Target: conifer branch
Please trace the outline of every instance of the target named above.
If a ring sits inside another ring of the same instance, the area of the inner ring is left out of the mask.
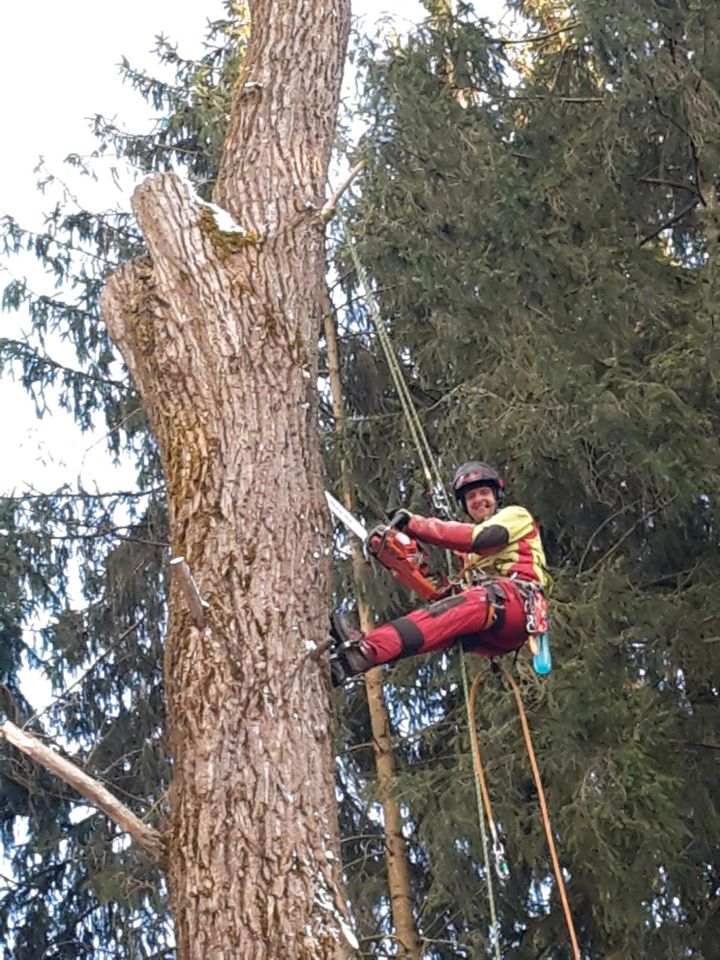
[[[42,367],[95,383],[118,388],[127,389],[127,382],[101,376],[62,364],[46,354],[41,356],[32,346],[16,339],[8,338],[0,338],[0,350],[10,352],[10,359],[18,360],[22,362],[30,361],[36,363]]]
[[[96,658],[84,672],[53,700],[42,709],[34,713],[22,726],[25,728],[48,712],[59,703],[66,699],[70,692],[81,684],[112,651],[115,647],[136,630],[144,621],[140,620],[130,626],[113,641],[109,644],[107,648],[100,654]]]
[[[28,492],[3,496],[2,500],[17,503],[29,501],[40,501],[53,499],[70,500],[130,499],[137,499],[158,494],[163,494],[165,490],[164,485],[141,491],[111,491],[102,493],[98,492],[64,492],[62,487],[57,490],[46,493],[35,491],[32,487]]]
[[[22,730],[10,721],[0,724],[0,733],[8,742],[43,766],[81,794],[88,802],[99,809],[131,837],[134,841],[152,861],[159,863],[163,860],[164,848],[162,836],[158,831],[144,823],[100,783],[85,773],[75,764],[60,756],[33,736]]]
[[[555,37],[561,34],[572,30],[582,22],[579,20],[572,20],[565,26],[549,32],[515,39],[507,39],[499,37],[489,37],[487,42],[501,46],[531,44],[541,42]]]
[[[116,268],[120,262],[117,258],[113,259],[71,242],[58,239],[57,235],[51,235],[50,239],[60,250],[66,253],[76,253],[89,260],[95,261],[97,264]],[[28,249],[37,256],[36,248],[39,243],[47,239],[47,235],[27,228],[20,228],[12,217],[6,215],[0,219],[0,229],[14,229],[22,233],[23,238],[35,241],[35,246]],[[138,242],[138,238],[131,230],[113,226],[113,232],[117,234],[120,239]],[[110,211],[94,215],[96,220],[110,220],[111,216],[120,219],[130,220],[130,215]],[[13,273],[3,265],[0,269],[12,277]],[[81,311],[84,316],[91,316],[90,311]],[[19,251],[14,249],[8,252],[16,253]],[[34,296],[41,297],[40,293]]]

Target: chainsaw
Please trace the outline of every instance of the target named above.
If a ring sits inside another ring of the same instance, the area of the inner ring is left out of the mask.
[[[454,586],[444,574],[435,575],[431,573],[427,551],[412,537],[389,524],[380,524],[367,531],[363,524],[327,491],[325,495],[331,512],[349,531],[362,540],[365,555],[373,558],[390,572],[394,579],[416,593],[426,602],[442,599],[453,591]]]

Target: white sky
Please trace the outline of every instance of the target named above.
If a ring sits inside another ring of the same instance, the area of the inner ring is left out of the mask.
[[[117,66],[124,54],[131,62],[150,67],[154,61],[150,53],[156,34],[163,33],[176,39],[190,55],[199,52],[206,19],[220,13],[221,3],[209,0],[204,4],[188,4],[182,15],[178,14],[179,5],[171,0],[126,0],[121,4],[106,4],[91,0],[36,0],[31,4],[7,2],[0,16],[0,89],[4,92],[0,106],[5,146],[0,157],[0,211],[22,214],[30,202],[34,187],[33,168],[40,154],[52,161],[52,166],[70,152],[93,148],[87,120],[96,113],[140,118],[139,97],[121,82]]]
[[[37,191],[34,169],[42,155],[50,172],[62,174],[62,161],[69,152],[88,154],[96,147],[88,122],[97,113],[116,118],[121,125],[135,130],[147,130],[151,113],[138,94],[122,82],[118,66],[124,55],[133,66],[158,71],[157,61],[151,51],[158,33],[177,43],[182,57],[200,55],[207,21],[223,15],[221,0],[179,6],[176,0],[126,0],[121,4],[106,4],[93,0],[37,0],[33,3],[6,1],[0,14],[0,126],[4,148],[0,152],[0,216],[10,214],[22,225],[37,229],[50,202]],[[68,416],[60,412],[37,422],[32,403],[7,377],[0,380],[0,409],[13,411],[13,416],[0,418],[0,492],[28,485],[46,491],[97,471],[106,459],[103,443],[89,437],[79,437]],[[353,0],[353,13],[363,18],[368,27],[391,7],[401,30],[426,13],[417,0]],[[15,336],[19,318],[3,312],[0,316],[0,336]],[[123,195],[109,185],[105,187],[108,206],[123,203]],[[0,260],[0,289],[8,281]],[[22,273],[11,259],[6,266]],[[92,188],[85,179],[83,190]]]

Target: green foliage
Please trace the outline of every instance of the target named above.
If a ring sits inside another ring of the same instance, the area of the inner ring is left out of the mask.
[[[124,59],[122,64],[123,76],[160,115],[156,128],[150,136],[128,134],[101,116],[95,118],[95,132],[101,142],[97,153],[102,154],[110,147],[144,173],[168,170],[176,163],[184,168],[202,197],[210,199],[222,152],[233,90],[246,50],[249,33],[249,15],[246,2],[226,1],[227,18],[209,23],[204,55],[198,61],[181,58],[176,47],[165,37],[158,37],[155,52],[159,64],[173,71],[173,79],[169,82],[135,69]]]
[[[481,456],[503,468],[512,494],[541,520],[553,572],[553,675],[540,682],[520,658],[520,676],[585,957],[713,957],[720,825],[715,801],[720,608],[716,594],[718,478],[717,211],[718,29],[707,7],[696,3],[580,0],[563,8],[546,0],[517,0],[535,43],[506,46],[468,4],[453,18],[444,2],[427,3],[431,18],[404,42],[358,51],[366,79],[361,187],[344,212],[373,283],[422,420],[445,473],[468,456]],[[97,297],[110,270],[145,251],[131,217],[93,214],[61,204],[48,215],[44,234],[30,235],[6,217],[2,231],[5,255],[29,251],[45,266],[55,293],[37,293],[22,279],[4,289],[3,308],[28,312],[32,334],[0,340],[0,363],[23,381],[41,412],[58,401],[85,431],[103,422],[111,454],[133,456],[140,490],[104,496],[79,489],[4,497],[0,504],[0,695],[3,714],[50,739],[61,736],[90,771],[153,823],[162,817],[169,770],[164,742],[161,669],[167,530],[159,463],[141,408],[98,315]],[[0,752],[0,832],[16,882],[0,892],[0,938],[17,957],[171,957],[163,882],[121,844],[105,818],[88,815],[59,783],[4,747]],[[418,918],[428,960],[490,956],[487,892],[462,691],[454,655],[405,662],[389,670],[386,691]],[[328,480],[334,485],[348,456],[362,514],[370,522],[402,504],[428,512],[427,490],[342,241],[336,245],[342,372],[349,418],[345,436],[337,437],[329,410],[320,404]],[[498,896],[503,953],[519,960],[570,956],[518,722],[507,690],[492,676],[484,684],[480,708],[482,752],[512,873]],[[161,115],[150,136],[130,134],[98,117],[99,154],[112,149],[147,173],[180,164],[209,199],[221,151],[229,98],[244,51],[246,19],[230,4],[227,19],[209,26],[206,56],[185,61],[164,37],[156,50],[175,80],[159,80],[125,65],[126,77]],[[384,957],[394,951],[370,728],[361,688],[336,692],[339,808],[346,873],[365,954]],[[362,586],[380,619],[397,615],[414,601],[382,572]],[[17,677],[26,663],[45,673],[59,699],[33,719]],[[339,540],[335,595],[352,606],[350,575]],[[89,172],[89,160],[74,155],[72,165]]]
[[[505,472],[513,500],[527,505],[540,520],[556,582],[552,606],[555,670],[546,682],[520,670],[584,956],[710,957],[720,824],[712,799],[718,743],[714,723],[720,677],[715,580],[718,482],[717,215],[718,33],[699,4],[575,2],[563,8],[542,0],[519,3],[534,43],[502,46],[468,6],[454,19],[437,15],[404,43],[368,54],[365,110],[370,129],[359,151],[367,163],[346,213],[427,432],[445,473],[471,455],[496,463]],[[434,957],[490,956],[486,891],[472,810],[474,801],[455,667],[442,661],[395,666],[387,697],[396,728],[399,797],[405,805],[420,923]],[[523,746],[508,695],[490,680],[482,696],[483,753],[513,872],[500,897],[503,951],[517,958],[570,956]],[[371,357],[361,391],[349,391],[354,474],[363,510],[401,502],[428,513],[425,486],[340,241],[336,258],[349,300],[342,317],[353,337],[344,360],[347,381],[356,384],[359,347]],[[380,616],[395,615],[410,602],[377,583],[373,597]]]

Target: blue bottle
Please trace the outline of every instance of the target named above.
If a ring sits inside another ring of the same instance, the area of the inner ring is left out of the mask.
[[[546,675],[550,673],[552,668],[552,659],[550,650],[549,637],[548,633],[536,635],[535,639],[538,646],[538,651],[533,657],[533,667],[538,675]]]

